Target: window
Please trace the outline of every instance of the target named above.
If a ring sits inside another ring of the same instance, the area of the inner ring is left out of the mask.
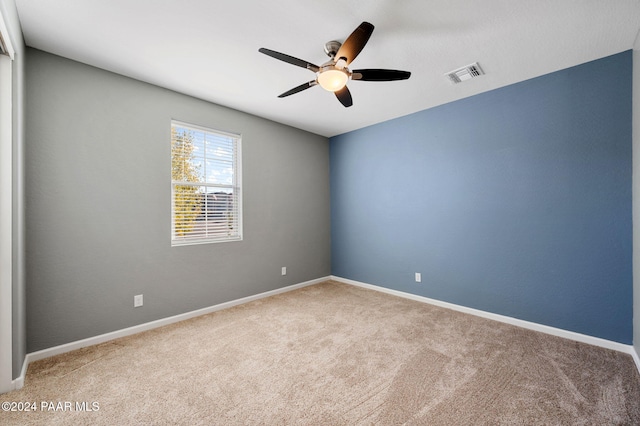
[[[182,245],[242,240],[242,203],[240,179],[240,136],[175,121],[172,121],[171,134],[172,214],[172,245]]]

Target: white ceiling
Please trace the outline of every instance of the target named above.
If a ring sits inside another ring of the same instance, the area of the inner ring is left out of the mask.
[[[336,135],[633,48],[640,24],[640,0],[281,0],[275,1],[253,0],[214,1],[210,0],[16,0],[26,45],[160,86],[326,136]],[[320,65],[328,59],[323,50],[324,43],[334,39],[342,41],[364,20],[376,25],[367,46],[349,68],[388,68],[412,71],[410,80],[391,82],[348,82],[355,104],[345,109],[332,94],[317,87],[280,100],[276,95],[315,78],[310,71],[271,58],[257,51],[262,46]],[[454,86],[444,76],[445,72],[479,61],[486,75]]]

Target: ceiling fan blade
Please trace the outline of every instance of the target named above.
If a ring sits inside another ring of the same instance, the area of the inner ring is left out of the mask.
[[[351,77],[353,80],[372,81],[388,81],[403,80],[407,79],[411,76],[411,72],[406,71],[383,69],[362,69],[358,70],[354,70]]]
[[[319,72],[320,67],[316,65],[300,59],[284,54],[279,52],[264,48],[260,48],[259,52],[285,62],[304,68],[308,69],[314,72]]]
[[[280,98],[286,97],[291,95],[302,91],[319,84],[314,80],[306,83],[304,83],[286,92],[285,92],[278,96]]]
[[[350,107],[353,103],[351,94],[347,86],[344,86],[343,88],[335,92],[334,92],[339,101],[346,107]]]
[[[368,41],[374,29],[373,25],[367,22],[362,22],[358,28],[346,39],[339,49],[335,56],[336,61],[342,58],[344,58],[348,66],[362,50]]]

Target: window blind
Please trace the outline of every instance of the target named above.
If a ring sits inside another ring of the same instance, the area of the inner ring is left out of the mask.
[[[240,180],[240,136],[201,127],[173,121],[171,130],[172,188],[172,245],[181,245],[213,242],[236,241],[242,239],[242,202]]]

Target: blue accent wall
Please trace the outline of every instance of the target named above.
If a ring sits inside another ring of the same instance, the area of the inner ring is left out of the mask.
[[[330,143],[332,238],[332,274],[338,276],[627,344],[632,344],[632,241],[631,188],[632,166],[632,51],[628,51],[331,138]],[[422,283],[415,283],[414,272],[422,273]]]

